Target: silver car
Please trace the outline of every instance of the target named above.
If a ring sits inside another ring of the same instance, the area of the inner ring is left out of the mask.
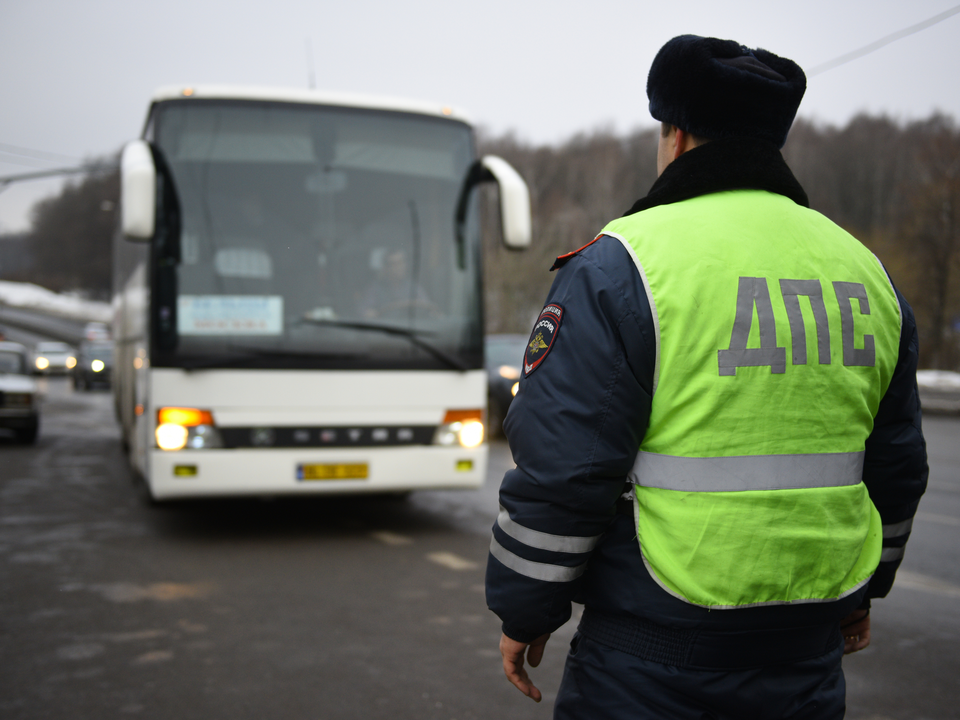
[[[39,402],[37,384],[30,374],[31,370],[27,348],[19,343],[0,341],[0,429],[12,430],[20,442],[33,443],[37,436],[39,425]]]
[[[35,347],[33,367],[36,374],[67,374],[77,365],[76,352],[68,343],[53,341],[39,342]]]

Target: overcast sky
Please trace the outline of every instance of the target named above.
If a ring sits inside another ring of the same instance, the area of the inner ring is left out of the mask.
[[[689,33],[729,38],[791,58],[808,70],[956,7],[958,0],[790,0],[697,0],[674,2],[630,0],[484,0],[474,3],[439,0],[248,1],[174,0],[155,2],[92,0],[0,0],[0,176],[69,164],[71,160],[109,154],[139,135],[153,89],[168,84],[228,83],[307,87],[309,75],[306,45],[309,39],[317,88],[405,96],[457,106],[492,134],[514,131],[522,140],[556,144],[579,132],[607,126],[620,133],[653,124],[646,111],[645,78],[658,47],[675,35]],[[960,18],[960,13],[859,59],[810,78],[799,115],[840,126],[858,112],[886,113],[899,120],[922,119],[938,109],[960,119]],[[16,183],[0,193],[0,233],[24,229],[32,203],[59,187],[54,181]],[[11,154],[23,149],[50,154],[40,159]]]

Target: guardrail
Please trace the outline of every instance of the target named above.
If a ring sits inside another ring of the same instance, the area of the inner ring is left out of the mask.
[[[42,334],[51,338],[72,344],[77,344],[83,340],[83,333],[85,322],[45,314],[37,311],[0,305],[0,323],[13,327]]]

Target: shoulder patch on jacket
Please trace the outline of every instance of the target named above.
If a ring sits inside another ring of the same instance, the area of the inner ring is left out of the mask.
[[[597,241],[604,233],[600,233],[591,241],[577,250],[557,257],[550,269],[550,271],[561,268],[573,257],[577,254]]]
[[[563,314],[563,309],[559,304],[551,303],[544,307],[535,324],[524,354],[524,377],[529,376],[545,359],[556,339],[560,326]]]

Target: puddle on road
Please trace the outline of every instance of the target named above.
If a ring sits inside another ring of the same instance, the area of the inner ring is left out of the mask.
[[[104,652],[104,647],[96,643],[85,643],[60,647],[56,652],[58,658],[64,660],[86,660],[98,656]]]
[[[960,586],[955,585],[937,578],[902,570],[897,572],[897,582],[895,587],[902,588],[907,588],[924,592],[932,593],[953,598],[960,598]]]
[[[158,629],[154,630],[148,630],[106,634],[103,639],[118,643],[122,643],[147,640],[163,637],[169,634],[167,631]]]
[[[413,539],[387,530],[371,532],[370,537],[379,541],[387,545],[394,546],[413,544]]]

